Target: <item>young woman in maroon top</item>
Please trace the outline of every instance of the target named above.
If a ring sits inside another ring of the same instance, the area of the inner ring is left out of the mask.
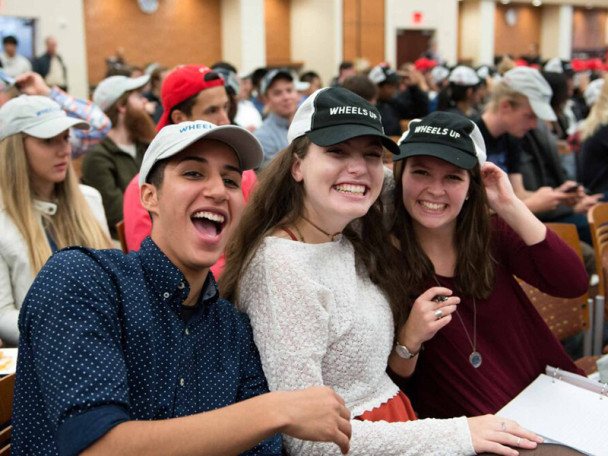
[[[492,163],[485,163],[485,146],[478,128],[467,119],[454,114],[438,112],[412,124],[400,142],[400,155],[395,157],[394,213],[392,220],[392,233],[401,251],[404,279],[417,295],[426,290],[421,297],[410,299],[409,317],[399,328],[397,343],[418,355],[402,361],[396,374],[405,379],[405,389],[420,417],[473,416],[497,412],[550,365],[581,374],[537,312],[515,279],[515,275],[550,295],[571,298],[582,295],[587,290],[588,280],[583,264],[575,252],[539,221],[515,195],[506,174]],[[449,289],[434,301],[422,298],[438,286]]]

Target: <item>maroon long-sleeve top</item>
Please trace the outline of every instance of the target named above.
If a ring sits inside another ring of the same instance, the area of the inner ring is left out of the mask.
[[[446,418],[464,415],[471,416],[497,412],[550,365],[585,375],[574,364],[536,310],[513,276],[513,274],[550,295],[568,298],[580,296],[586,292],[588,285],[588,276],[578,255],[552,231],[548,230],[545,241],[527,247],[520,237],[502,220],[495,216],[493,220],[492,255],[497,262],[493,292],[488,299],[476,301],[477,313],[477,351],[484,357],[481,366],[476,369],[468,362],[472,348],[460,320],[457,316],[432,339],[425,343],[414,374],[407,383],[406,391],[420,417]],[[471,339],[473,339],[473,300],[462,296],[456,288],[452,278],[438,277],[441,285],[450,288],[462,299],[458,309]]]

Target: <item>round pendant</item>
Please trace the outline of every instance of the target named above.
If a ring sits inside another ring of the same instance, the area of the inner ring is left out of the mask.
[[[475,351],[470,354],[469,359],[469,360],[471,364],[474,368],[479,368],[482,363],[482,357],[480,353],[476,351]]]

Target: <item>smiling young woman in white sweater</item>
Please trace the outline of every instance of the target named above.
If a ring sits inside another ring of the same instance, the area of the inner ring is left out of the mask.
[[[349,455],[382,454],[387,455],[432,454],[466,455],[486,451],[509,455],[518,453],[502,444],[533,448],[540,439],[513,422],[492,416],[417,421],[408,399],[386,374],[387,361],[397,373],[404,358],[391,356],[395,350],[394,319],[399,320],[399,301],[408,290],[384,266],[394,253],[381,222],[382,214],[378,199],[383,183],[383,147],[397,153],[397,145],[384,135],[377,109],[361,98],[342,88],[329,88],[315,92],[301,105],[289,130],[290,146],[278,154],[262,173],[259,184],[227,251],[227,266],[221,281],[222,293],[249,315],[267,379],[271,390],[290,390],[315,385],[330,386],[343,396],[352,414],[352,436]],[[303,455],[339,454],[338,446],[330,444],[309,442],[286,437],[285,443],[290,454]],[[429,300],[447,290],[435,286],[420,298]],[[447,311],[454,302],[440,304]]]

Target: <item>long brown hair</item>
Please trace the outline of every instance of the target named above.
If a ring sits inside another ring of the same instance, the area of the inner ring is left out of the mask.
[[[288,147],[277,154],[260,175],[257,188],[248,202],[239,225],[226,249],[226,265],[220,280],[221,295],[239,307],[238,289],[241,277],[266,235],[274,229],[288,226],[296,221],[302,214],[305,197],[305,191],[302,183],[294,180],[291,173],[296,156],[303,160],[311,143],[307,137],[303,136],[294,140]],[[407,291],[395,265],[398,260],[398,253],[389,240],[388,234],[382,223],[383,208],[379,197],[366,215],[350,223],[343,231],[343,235],[353,244],[356,260],[365,266],[371,280],[383,290],[388,298],[397,328],[406,320],[404,315]]]
[[[0,140],[0,190],[4,209],[13,221],[24,239],[28,249],[28,253],[33,274],[37,274],[52,253],[44,230],[33,204],[36,196],[30,182],[28,161],[26,157],[23,134],[19,133]],[[98,249],[105,248],[113,248],[111,242],[92,213],[79,187],[75,173],[70,162],[65,180],[55,185],[55,197],[57,204],[57,212],[52,216],[42,215],[44,223],[53,234],[53,239],[59,248],[75,245],[81,245]]]
[[[494,270],[495,262],[491,255],[491,225],[485,189],[482,182],[480,167],[478,163],[470,172],[469,198],[465,203],[457,217],[455,240],[457,258],[455,272],[455,282],[458,292],[466,296],[481,299],[487,298],[491,293],[494,283]],[[411,216],[404,207],[402,177],[407,159],[394,163],[395,188],[393,196],[394,211],[391,215],[390,231],[396,240],[401,252],[400,256],[402,280],[407,283],[417,295],[430,286],[434,286],[434,266],[422,248],[416,237]]]

